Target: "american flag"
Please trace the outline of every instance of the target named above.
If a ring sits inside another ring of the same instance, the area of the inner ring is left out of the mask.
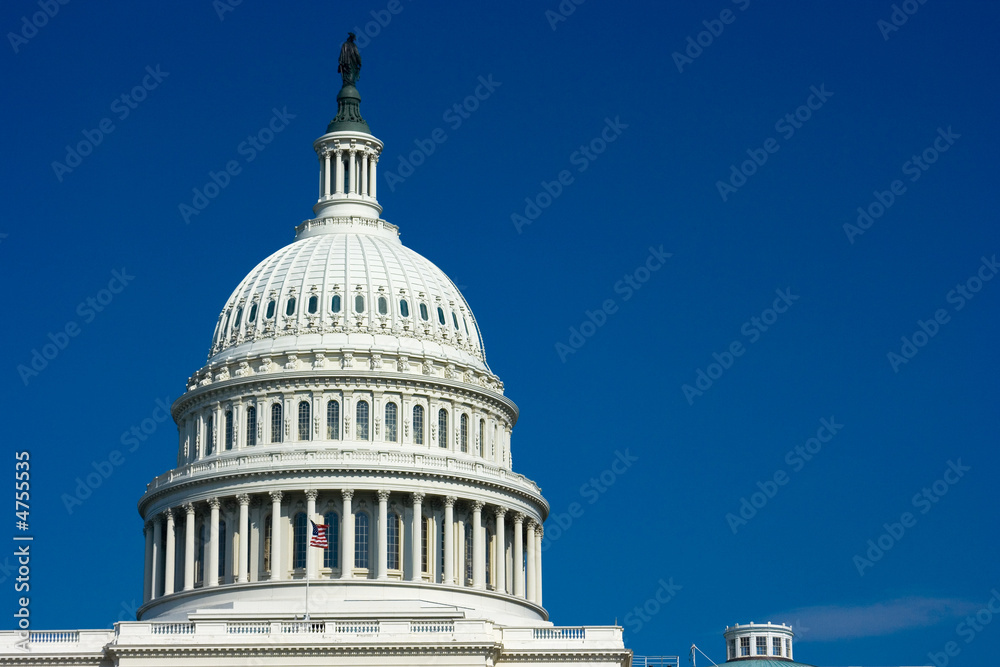
[[[311,521],[312,529],[312,534],[310,544],[311,547],[329,548],[328,533],[329,526],[324,524],[317,524]]]

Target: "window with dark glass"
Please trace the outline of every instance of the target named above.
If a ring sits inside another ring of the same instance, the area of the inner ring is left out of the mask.
[[[414,444],[424,444],[424,408],[417,404],[413,409]]]
[[[355,553],[354,557],[355,561],[354,567],[367,569],[369,566],[369,518],[367,513],[361,512],[355,513]]]
[[[464,526],[464,561],[466,585],[470,586],[473,585],[473,530],[470,522],[466,522]]]
[[[227,410],[225,413],[225,435],[224,446],[226,450],[232,450],[233,446],[233,440],[234,436],[233,429],[233,414],[232,410]]]
[[[247,446],[256,446],[257,428],[256,409],[253,405],[247,408],[247,431],[246,435],[247,441]]]
[[[364,313],[364,297],[361,295],[357,295],[355,298],[355,309],[356,313]]]
[[[421,317],[424,321],[429,320],[428,307],[423,303],[419,303],[419,309]]]
[[[219,569],[218,576],[221,584],[224,581],[225,573],[227,536],[226,535],[226,522],[220,519],[218,527],[218,536],[219,540],[218,549],[218,559]]]
[[[207,419],[206,426],[206,455],[211,455],[214,451],[214,416],[210,415]]]
[[[272,537],[271,533],[272,529],[272,522],[271,515],[267,514],[263,522],[264,524],[264,544],[263,553],[264,563],[263,568],[265,572],[271,572],[271,567]]]
[[[328,546],[324,549],[323,564],[326,568],[339,568],[339,515],[332,511],[325,514],[323,520],[328,527],[327,532]]]
[[[762,636],[757,636],[755,644],[756,644],[756,655],[767,655],[767,638]]]
[[[446,323],[445,315],[443,309],[440,307],[438,307],[437,310],[439,322],[441,325],[445,325]]]
[[[401,316],[405,317],[409,317],[409,310],[407,301],[404,299],[400,299],[400,310]]]
[[[256,320],[256,318],[258,307],[258,303],[254,302],[251,307],[248,318],[248,322],[252,322]]]
[[[440,447],[447,448],[448,444],[448,435],[447,431],[448,423],[448,416],[445,409],[440,409],[438,416],[438,438]]]
[[[392,402],[386,403],[385,412],[385,440],[391,442],[397,442],[397,405]]]
[[[274,300],[270,300],[268,303],[265,315],[265,319],[270,319],[274,317],[276,304]]]
[[[308,314],[315,314],[318,309],[318,297],[314,295],[309,298],[308,305]]]
[[[339,429],[340,409],[339,402],[335,400],[329,400],[327,406],[327,439],[331,440],[335,440],[339,439],[340,433]]]
[[[452,312],[454,328],[457,332],[459,329],[459,327],[456,313]]]
[[[243,308],[242,306],[238,308],[236,318],[234,324],[234,329],[238,329],[242,320]]]
[[[387,517],[387,568],[391,570],[400,570],[400,516],[395,512],[390,512]]]
[[[460,418],[460,446],[462,453],[468,453],[468,415],[462,414]]]
[[[299,512],[294,516],[293,525],[293,568],[298,569],[303,569],[306,567],[307,537],[307,517],[305,512]]]
[[[341,297],[338,295],[333,295],[331,302],[331,312],[335,313],[339,313],[341,309]]]
[[[310,420],[310,405],[308,401],[300,401],[298,408],[298,437],[299,441],[306,441],[310,440],[311,427]]]
[[[369,440],[369,403],[363,400],[358,402],[356,412],[356,435],[359,440]]]
[[[280,403],[276,403],[272,405],[271,412],[271,443],[282,443],[282,407]]]
[[[387,315],[387,301],[385,297],[378,297],[378,310],[379,314],[383,315]]]

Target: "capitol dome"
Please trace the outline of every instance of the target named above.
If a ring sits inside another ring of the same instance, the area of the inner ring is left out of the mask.
[[[250,623],[307,617],[350,628],[369,627],[372,618],[423,618],[438,624],[478,618],[510,627],[551,627],[542,604],[542,526],[549,509],[536,483],[513,471],[510,436],[519,412],[486,362],[479,327],[460,290],[438,267],[400,242],[398,228],[382,218],[376,194],[377,164],[383,147],[360,115],[360,93],[346,82],[338,98],[338,115],[313,145],[319,160],[319,193],[313,217],[295,227],[295,241],[258,263],[228,297],[218,318],[206,364],[190,376],[185,393],[171,407],[178,430],[177,467],[152,480],[138,505],[146,527],[146,573],[141,622],[177,623],[223,615]]]

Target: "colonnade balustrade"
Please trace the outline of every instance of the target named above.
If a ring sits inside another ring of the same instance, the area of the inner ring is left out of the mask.
[[[508,594],[542,605],[541,550],[543,531],[536,519],[502,506],[471,499],[378,489],[307,489],[215,497],[166,509],[145,523],[146,561],[144,600],[148,602],[170,594],[222,585],[285,580],[364,579],[407,581],[466,587]],[[327,525],[328,548],[311,547],[312,524]]]

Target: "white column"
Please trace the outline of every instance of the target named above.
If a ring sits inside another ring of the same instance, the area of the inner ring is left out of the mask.
[[[473,553],[472,557],[473,567],[473,584],[475,588],[481,589],[485,589],[485,567],[484,528],[482,524],[482,510],[485,504],[480,501],[473,502]]]
[[[375,199],[377,190],[376,168],[378,160],[378,156],[374,154],[370,155],[369,180],[369,193],[371,198]]]
[[[524,574],[523,533],[523,523],[526,516],[522,513],[518,512],[514,514],[514,536],[513,559],[513,594],[518,597],[525,597]]]
[[[499,592],[506,592],[506,555],[505,532],[505,516],[507,509],[504,507],[495,507],[496,526],[495,549],[493,560],[495,573],[494,582],[494,589]]]
[[[307,500],[306,542],[306,576],[310,579],[316,578],[316,564],[313,555],[314,547],[311,546],[312,530],[312,524],[315,520],[315,510],[318,493],[317,489],[307,489],[305,493]],[[310,430],[313,425],[310,424]]]
[[[377,490],[378,506],[378,535],[376,544],[377,558],[377,579],[387,579],[387,503],[389,495],[389,491],[385,490]]]
[[[536,561],[535,550],[536,546],[535,535],[535,526],[537,525],[533,520],[529,520],[527,527],[526,588],[526,596],[529,601],[536,602]]]
[[[359,151],[360,175],[360,194],[364,196],[368,196],[368,154],[364,151]]]
[[[153,565],[153,525],[151,521],[147,521],[144,525],[145,545],[145,561],[144,584],[144,603],[152,599]]]
[[[271,523],[271,548],[270,559],[271,571],[270,580],[279,580],[283,579],[283,572],[281,560],[282,550],[281,541],[281,534],[283,525],[281,519],[281,501],[283,495],[281,491],[270,491],[270,497],[272,502]]]
[[[356,150],[351,149],[348,153],[348,194],[357,194],[357,184],[358,180],[357,167],[357,155]]]
[[[155,599],[159,597],[158,592],[162,578],[160,567],[163,549],[162,538],[162,518],[158,514],[153,520],[152,526],[153,530],[153,534],[150,591],[150,600]]]
[[[184,572],[184,590],[193,590],[194,586],[195,530],[195,509],[193,503],[189,503],[184,506],[186,514],[185,521],[185,549]]]
[[[455,529],[454,528],[454,506],[457,498],[453,496],[447,496],[444,501],[444,523],[442,528],[444,531],[444,552],[443,556],[444,568],[444,574],[443,583],[454,585],[455,581],[454,557],[455,553],[454,542]]]
[[[206,554],[208,566],[206,570],[204,586],[218,586],[219,578],[219,512],[220,502],[218,498],[211,498],[208,502],[210,509],[209,541],[205,548],[208,553]]]
[[[344,174],[344,151],[340,150],[334,151],[335,157],[335,194],[343,194]]]
[[[323,185],[321,195],[326,196],[330,194],[331,180],[331,175],[330,170],[331,164],[330,153],[329,149],[323,149]]]
[[[535,602],[541,606],[543,602],[542,597],[542,541],[544,529],[542,525],[538,525],[535,535],[536,544],[535,553],[536,562],[535,591]]]
[[[421,554],[422,536],[422,500],[426,494],[417,492],[412,495],[413,503],[413,510],[411,534],[412,569],[411,576],[411,581],[421,581],[422,559]]]
[[[168,509],[163,512],[166,522],[166,542],[164,552],[165,558],[163,582],[164,580],[164,595],[168,595],[175,592],[175,572],[176,544],[174,514],[173,509]]]
[[[354,518],[351,507],[351,502],[354,490],[346,489],[342,490],[343,506],[342,515],[343,513],[341,541],[342,549],[341,559],[342,579],[349,579],[353,577],[354,555]]]
[[[465,522],[465,518],[460,514],[456,522],[457,546],[456,553],[457,557],[456,568],[456,584],[463,587],[467,584],[466,577],[466,559]]]
[[[241,494],[236,497],[239,503],[239,530],[238,537],[239,553],[237,561],[238,566],[237,583],[248,583],[249,558],[250,533],[249,528],[249,518],[248,513],[250,498],[249,494]]]

